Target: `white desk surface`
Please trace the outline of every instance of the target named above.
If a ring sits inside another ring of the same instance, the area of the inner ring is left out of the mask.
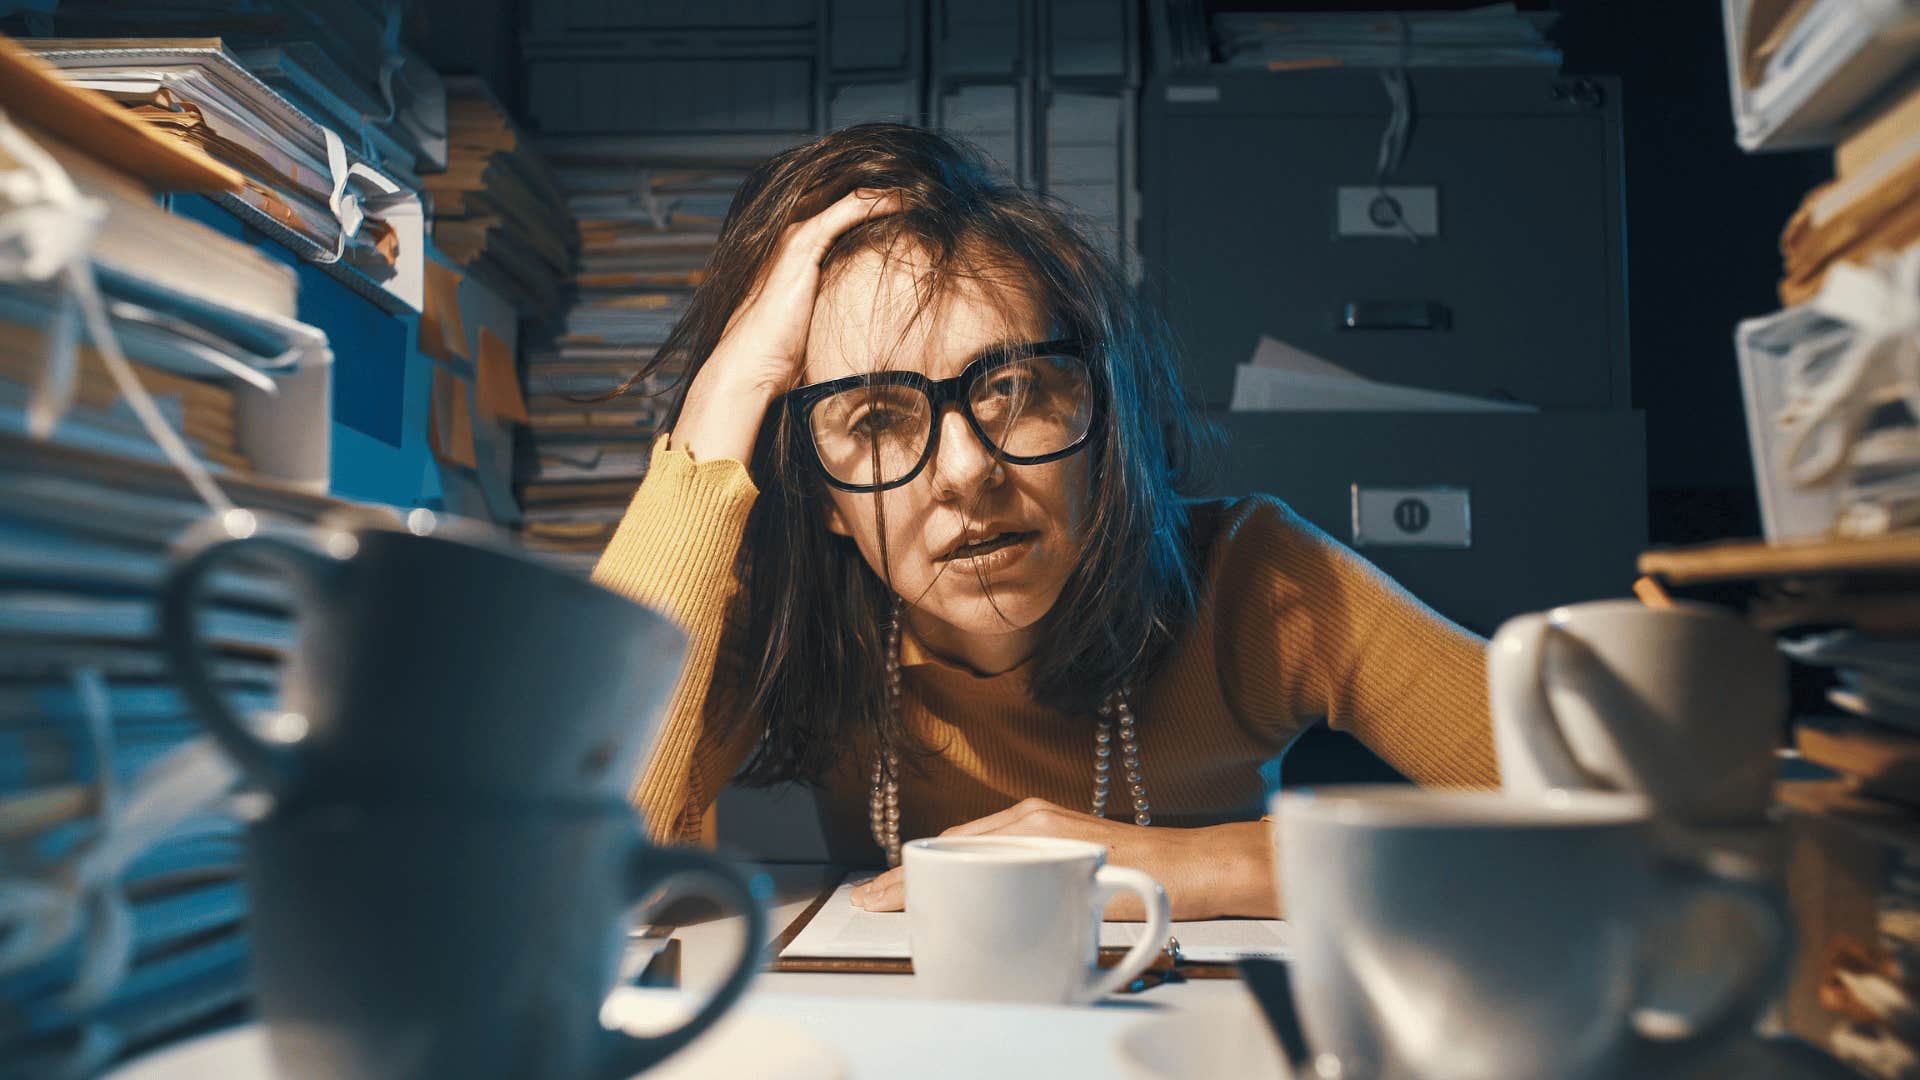
[[[1136,1018],[1181,1012],[1244,1015],[1250,1023],[1257,1015],[1240,981],[1208,979],[1157,985],[1135,995],[1116,995],[1098,1008],[1077,1010],[1088,1017],[1085,1031],[1054,1028],[1060,1040],[1118,1031]],[[1819,1080],[1857,1076],[1800,1045],[1756,1040],[1689,1074],[1686,1079],[1739,1075],[1745,1080]],[[798,996],[847,999],[873,995],[900,1000],[914,995],[911,975],[762,972],[749,992],[776,995],[783,1001],[781,1012]],[[674,935],[681,940],[682,986],[695,990],[715,985],[734,961],[742,934],[741,919],[730,917],[681,927]],[[769,936],[778,936],[831,881],[825,867],[795,864],[765,867],[775,881],[775,903],[769,908]],[[1113,1076],[1112,1059],[1105,1053],[1091,1053],[1082,1058],[1087,1067],[1083,1073],[1046,1072],[1032,1075]],[[1051,1052],[1035,1058],[1057,1065]],[[1030,1074],[1017,1069],[1000,1077]]]

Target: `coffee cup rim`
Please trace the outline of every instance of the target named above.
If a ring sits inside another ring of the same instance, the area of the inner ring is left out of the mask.
[[[976,836],[972,837],[932,837],[913,840],[903,845],[903,864],[908,858],[987,863],[1045,863],[1086,859],[1104,861],[1109,850],[1103,845],[1087,841],[1053,837]]]
[[[1282,824],[1290,817],[1322,823],[1360,827],[1461,829],[1561,828],[1643,826],[1652,820],[1652,805],[1643,794],[1604,791],[1553,789],[1537,794],[1516,794],[1493,790],[1432,789],[1395,785],[1334,785],[1278,792],[1269,803],[1274,815]]]
[[[1627,598],[1610,598],[1559,605],[1547,610],[1545,614],[1549,622],[1557,626],[1585,615],[1599,616],[1625,614],[1651,615],[1656,618],[1673,618],[1677,617],[1723,623],[1729,622],[1747,625],[1728,609],[1714,605],[1685,599],[1673,599],[1668,604],[1658,607],[1649,606],[1640,600]]]

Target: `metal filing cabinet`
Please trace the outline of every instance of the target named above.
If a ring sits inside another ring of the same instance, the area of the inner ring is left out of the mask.
[[[1391,106],[1377,71],[1220,71],[1154,80],[1143,93],[1144,248],[1150,292],[1161,300],[1185,351],[1187,381],[1229,436],[1219,493],[1271,492],[1379,566],[1433,607],[1484,635],[1515,613],[1626,592],[1646,536],[1644,422],[1631,408],[1624,291],[1618,87],[1612,80],[1565,79],[1543,70],[1413,69],[1414,133],[1401,166],[1382,189],[1374,171]],[[1247,362],[1264,333],[1378,381],[1534,404],[1540,413],[1227,412],[1236,365]],[[1406,228],[1371,213],[1383,193],[1398,201]]]

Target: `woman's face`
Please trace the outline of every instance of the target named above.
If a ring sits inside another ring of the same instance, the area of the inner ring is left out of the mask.
[[[934,649],[998,670],[1015,665],[1031,652],[1037,624],[1054,605],[1081,553],[1089,498],[1089,455],[1084,451],[1041,465],[994,464],[992,452],[976,435],[956,406],[947,406],[938,418],[937,450],[917,477],[878,496],[886,505],[883,537],[873,494],[831,490],[826,521],[833,532],[852,538],[875,574],[881,573],[883,544],[888,552],[894,590],[908,602],[914,631]],[[1051,328],[1016,282],[963,280],[934,306],[922,312],[916,290],[925,263],[910,257],[865,252],[840,265],[818,294],[807,345],[804,379],[809,384],[880,370],[913,370],[937,380],[954,376],[991,347],[1048,340]]]

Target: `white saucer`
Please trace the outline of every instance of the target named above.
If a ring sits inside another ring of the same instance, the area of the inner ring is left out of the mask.
[[[737,1007],[694,1043],[646,1073],[647,1080],[710,1080],[714,1078],[763,1077],[781,1080],[844,1080],[849,1074],[842,1057],[791,1023]],[[255,1022],[152,1052],[109,1074],[107,1080],[206,1080],[209,1076],[230,1080],[271,1080],[273,1073],[264,1025]],[[620,1029],[640,1033],[676,1026],[691,1004],[685,996],[671,993],[615,991],[602,1015]]]
[[[1171,1011],[1143,1019],[1126,1029],[1117,1039],[1117,1054],[1127,1076],[1140,1080],[1184,1080],[1201,1077],[1241,1080],[1292,1080],[1277,1040],[1250,998],[1203,1010]]]

